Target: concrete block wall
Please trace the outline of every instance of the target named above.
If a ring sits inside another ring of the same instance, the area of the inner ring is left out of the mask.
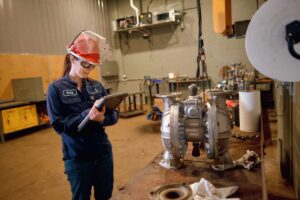
[[[294,188],[296,195],[299,200],[300,196],[300,83],[295,83],[295,93],[294,97],[293,126],[293,178]]]
[[[179,10],[183,9],[186,13],[184,17],[184,30],[177,26],[167,26],[151,29],[151,35],[150,40],[143,39],[140,32],[132,32],[131,34],[121,33],[112,33],[112,47],[114,58],[118,63],[119,67],[119,78],[126,74],[128,79],[142,79],[146,75],[159,78],[165,77],[172,72],[181,77],[187,76],[191,78],[195,77],[197,62],[196,64],[198,37],[198,19],[195,1],[189,0],[182,1],[178,0],[169,1],[163,0],[157,0],[152,3],[150,7],[151,12],[162,10],[174,9]],[[240,62],[250,68],[252,67],[246,55],[244,43],[244,39],[229,39],[213,32],[212,5],[211,0],[201,1],[202,13],[202,29],[208,69],[208,74],[214,84],[220,81],[219,71],[222,66],[231,64],[236,62]],[[246,1],[232,0],[233,22],[251,19],[252,15],[256,12],[257,7],[263,4],[265,0],[253,1]],[[134,11],[130,6],[129,1],[109,0],[110,13],[109,20],[113,20],[124,17],[134,15]],[[137,7],[142,6],[145,12],[148,1],[141,1],[135,0],[134,2]]]

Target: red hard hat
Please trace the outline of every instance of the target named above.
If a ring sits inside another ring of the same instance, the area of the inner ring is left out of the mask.
[[[84,59],[89,62],[93,64],[100,64],[100,54],[99,39],[89,32],[82,32],[74,41],[70,46],[68,49],[69,53],[73,54],[73,55]]]
[[[80,58],[85,60],[90,63],[98,65],[107,60],[111,60],[112,58],[112,54],[110,46],[107,40],[103,37],[94,32],[87,30],[80,33],[69,46],[67,49],[68,52],[73,55]]]

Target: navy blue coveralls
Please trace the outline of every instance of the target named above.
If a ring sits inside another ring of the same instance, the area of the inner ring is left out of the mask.
[[[94,80],[88,79],[84,79],[81,91],[78,90],[76,82],[72,81],[68,75],[49,85],[47,97],[47,108],[51,123],[56,132],[61,135],[62,139],[63,153],[63,158],[65,166],[65,172],[71,185],[73,200],[83,200],[90,199],[91,189],[94,185],[94,195],[97,200],[101,199],[105,200],[111,197],[113,186],[113,166],[112,149],[111,144],[105,132],[105,126],[112,125],[116,123],[118,119],[118,111],[106,109],[104,122],[100,122],[90,121],[81,132],[76,131],[78,126],[88,113],[94,102],[107,94],[105,89],[102,84]]]

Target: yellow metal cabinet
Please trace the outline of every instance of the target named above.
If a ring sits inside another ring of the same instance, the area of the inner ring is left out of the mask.
[[[37,115],[36,106],[34,105],[29,105],[27,106],[23,106],[18,109],[19,116],[20,120],[21,128],[23,129],[31,127],[38,125],[38,119]]]
[[[18,108],[12,108],[10,109],[6,109],[1,111],[2,117],[3,128],[3,132],[4,134],[12,132],[16,130],[19,130],[20,125],[19,124],[20,120],[19,119]]]
[[[2,110],[1,111],[3,127],[3,133],[5,134],[16,131],[31,127],[38,125],[38,119],[35,105],[26,105],[28,106],[24,106],[13,108]]]

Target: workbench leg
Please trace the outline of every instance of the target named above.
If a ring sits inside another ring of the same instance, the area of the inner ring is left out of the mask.
[[[132,109],[131,95],[128,95],[128,99],[129,103],[128,103],[129,105],[129,109],[127,110],[131,111]]]
[[[133,102],[134,110],[138,109],[137,108],[136,103],[136,95],[134,93],[133,98]]]
[[[126,112],[127,110],[126,102],[126,98],[123,100],[124,108],[123,112]]]
[[[0,133],[1,141],[2,142],[4,143],[5,142],[5,138],[3,133]]]
[[[140,93],[140,110],[143,110],[143,95],[144,94]]]

